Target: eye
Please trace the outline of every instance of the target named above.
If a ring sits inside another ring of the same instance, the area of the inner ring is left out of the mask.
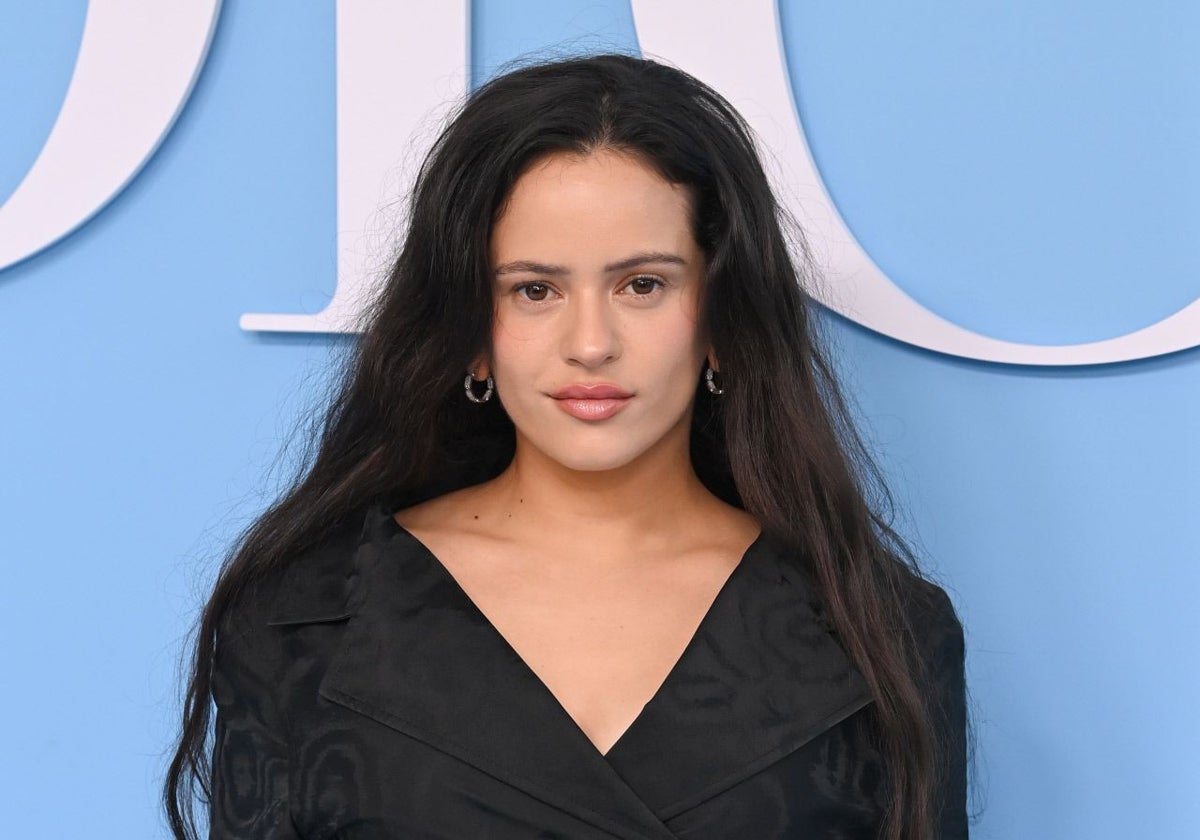
[[[666,285],[661,279],[648,275],[640,275],[635,277],[627,284],[627,288],[633,290],[635,296],[646,297],[650,296]]]
[[[524,283],[518,285],[513,288],[513,293],[518,294],[533,302],[541,302],[545,300],[549,292],[549,288],[546,284],[536,283]],[[528,290],[528,294],[524,293]]]

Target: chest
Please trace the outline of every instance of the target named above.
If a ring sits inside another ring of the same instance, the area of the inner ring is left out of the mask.
[[[720,551],[687,558],[686,562],[656,561],[591,570],[566,568],[533,559],[483,552],[474,547],[439,542],[438,561],[489,624],[552,695],[600,753],[607,753],[630,727],[663,684],[696,634],[740,558]]]
[[[239,728],[224,755],[252,796],[256,780],[286,794],[286,821],[304,838],[395,837],[596,838],[875,838],[881,813],[881,763],[869,735],[870,694],[864,680],[812,612],[807,592],[767,541],[751,546],[731,573],[715,565],[710,578],[666,574],[631,587],[616,579],[565,580],[520,573],[489,580],[447,559],[444,565],[410,534],[392,529],[389,515],[370,544],[355,554],[346,611],[279,610],[270,628],[283,668],[272,672],[273,694],[282,700],[287,760],[256,763],[271,745],[254,747]],[[584,703],[571,703],[571,685],[619,703],[611,684],[631,662],[656,662],[669,671],[642,684],[650,699],[637,711],[621,706],[629,727],[600,732]],[[670,665],[669,630],[684,649]],[[700,623],[686,636],[688,613]],[[695,598],[672,597],[690,588]]]

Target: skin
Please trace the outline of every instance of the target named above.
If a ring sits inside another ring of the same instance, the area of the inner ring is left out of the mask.
[[[761,528],[752,516],[717,499],[698,481],[687,448],[697,380],[705,361],[720,370],[698,320],[705,256],[691,235],[689,192],[666,181],[638,157],[602,149],[586,156],[555,154],[536,162],[516,183],[494,227],[491,244],[495,308],[491,348],[474,361],[475,378],[494,377],[495,393],[516,427],[516,451],[511,465],[493,481],[450,493],[395,514],[398,522],[426,545],[603,753],[624,731],[667,675],[729,575]],[[601,422],[587,422],[565,413],[548,394],[567,384],[612,383],[635,395],[621,412]],[[648,253],[661,256],[614,270],[605,268]]]

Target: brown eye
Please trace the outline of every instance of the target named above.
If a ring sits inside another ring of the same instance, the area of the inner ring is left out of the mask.
[[[628,285],[633,290],[637,296],[646,296],[655,292],[659,286],[663,285],[661,281],[656,278],[648,276],[635,277]]]
[[[547,292],[547,288],[544,284],[528,283],[517,287],[516,290],[519,293],[528,293],[524,295],[530,300],[539,302],[544,300]]]

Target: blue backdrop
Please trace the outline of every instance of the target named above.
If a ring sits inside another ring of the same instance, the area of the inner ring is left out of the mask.
[[[334,4],[226,1],[205,68],[180,119],[143,172],[96,218],[49,250],[0,273],[0,674],[0,807],[9,837],[164,837],[157,795],[177,717],[177,653],[228,540],[263,506],[290,462],[276,456],[303,407],[323,393],[341,338],[243,333],[236,324],[242,312],[316,312],[335,285]],[[973,804],[981,813],[974,837],[1074,840],[1192,836],[1197,820],[1200,684],[1195,667],[1200,624],[1200,349],[1131,363],[1071,368],[1032,368],[975,362],[915,349],[826,314],[848,389],[903,507],[901,524],[952,594],[967,627],[968,671],[979,738]],[[780,4],[790,75],[816,161],[844,217],[873,258],[918,301],[960,325],[1005,339],[1045,344],[1097,340],[1152,323],[1200,296],[1200,5],[1181,1],[1134,5],[1109,0],[951,4]],[[43,145],[69,80],[87,6],[83,1],[0,5],[0,202],[11,193]],[[549,46],[576,51],[637,48],[632,15],[622,0],[475,0],[471,12],[471,77],[477,84],[505,59]]]

